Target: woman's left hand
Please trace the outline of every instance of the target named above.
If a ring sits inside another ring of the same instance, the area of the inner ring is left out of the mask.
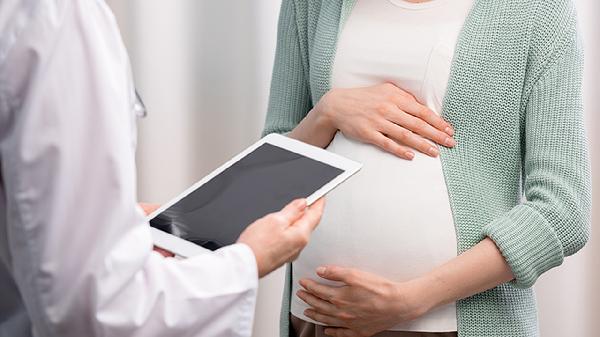
[[[310,279],[300,279],[300,285],[304,288],[296,294],[311,307],[304,312],[307,317],[332,327],[324,330],[326,335],[337,337],[368,337],[392,327],[401,322],[412,320],[422,315],[429,310],[425,302],[418,297],[421,292],[419,285],[415,282],[397,283],[373,274],[354,269],[331,266],[317,268],[317,275],[328,280],[341,282],[345,285],[338,287],[334,287],[320,284]]]

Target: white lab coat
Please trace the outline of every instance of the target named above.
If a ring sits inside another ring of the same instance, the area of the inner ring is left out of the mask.
[[[0,197],[0,337],[41,336],[71,337],[110,336],[163,336],[246,337],[251,335],[258,280],[255,258],[248,246],[237,244],[218,251],[183,260],[164,258],[153,250],[149,227],[136,203],[134,94],[127,55],[112,13],[102,0],[1,0],[0,5],[0,160],[1,170]]]

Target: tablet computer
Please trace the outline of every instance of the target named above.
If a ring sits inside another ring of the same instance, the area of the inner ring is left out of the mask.
[[[294,199],[306,198],[309,205],[320,198],[361,169],[361,164],[314,146],[277,134],[270,134],[248,148],[148,216],[156,246],[168,250],[181,257],[188,257],[235,243],[240,234],[249,224],[270,213],[278,211]]]

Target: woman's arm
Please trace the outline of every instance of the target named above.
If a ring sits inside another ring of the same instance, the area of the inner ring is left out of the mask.
[[[510,268],[499,250],[491,239],[486,238],[471,249],[420,277],[406,282],[397,283],[373,274],[354,269],[331,266],[320,267],[317,271],[318,276],[328,280],[341,282],[345,285],[341,287],[326,286],[309,279],[304,279],[299,282],[305,290],[300,291],[297,295],[312,307],[304,313],[308,317],[331,326],[342,327],[326,329],[325,333],[332,336],[349,336],[354,337],[371,336],[381,331],[387,330],[400,322],[412,320],[441,305],[457,301],[514,279]]]
[[[411,95],[389,83],[366,88],[344,89],[332,89],[320,99],[315,106],[312,100],[308,71],[309,67],[307,27],[299,24],[298,16],[308,16],[305,2],[289,0],[284,0],[281,7],[278,28],[278,36],[268,109],[263,134],[291,132],[289,136],[320,147],[326,147],[331,141],[338,130],[351,138],[375,145],[404,159],[411,159],[415,156],[411,148],[432,156],[437,156],[440,152],[433,143],[449,147],[455,146],[452,127],[439,116],[423,105],[418,103]]]
[[[312,103],[308,80],[308,69],[306,27],[298,26],[297,11],[307,11],[306,4],[298,4],[293,0],[283,0],[281,6],[278,25],[277,42],[274,64],[271,82],[269,101],[263,135],[271,133],[284,133],[289,132],[298,125],[312,107]]]
[[[400,284],[360,271],[327,267],[324,272],[335,275],[326,277],[340,279],[339,273],[349,276],[349,284],[340,288],[325,287],[312,281],[301,281],[307,290],[302,295],[314,310],[307,315],[320,314],[318,321],[336,319],[336,326],[355,328],[330,331],[334,336],[368,336],[370,331],[392,326],[393,317],[399,322],[422,314],[432,307],[472,295],[510,280],[515,287],[530,287],[546,271],[561,264],[565,257],[575,253],[585,245],[590,233],[591,195],[591,177],[584,126],[582,95],[582,51],[577,34],[574,12],[569,1],[541,2],[543,6],[565,5],[565,9],[540,11],[550,13],[562,13],[560,19],[541,17],[538,24],[542,27],[554,27],[560,24],[551,20],[559,20],[564,29],[549,30],[545,29],[535,33],[533,39],[547,43],[549,48],[535,48],[531,63],[543,65],[538,69],[534,68],[530,83],[525,90],[524,143],[523,165],[525,201],[517,205],[488,224],[482,224],[481,242],[449,262],[414,280]],[[369,323],[348,314],[358,310],[375,323]],[[362,332],[359,326],[369,326],[371,330]],[[542,31],[551,34],[538,36]],[[405,313],[401,318],[399,312]]]
[[[586,135],[582,93],[583,53],[572,2],[568,0],[540,1],[545,8],[538,13],[562,13],[538,18],[538,23],[543,29],[534,32],[532,39],[539,42],[530,57],[534,64],[542,64],[533,70],[524,92],[523,147],[523,188],[525,200],[484,227],[481,235],[490,237],[502,252],[515,276],[514,286],[522,288],[531,287],[543,273],[563,263],[565,257],[575,254],[586,244],[590,236],[591,214],[591,173]]]
[[[412,282],[421,287],[423,297],[424,307],[427,311],[438,306],[456,301],[476,294],[513,280],[514,276],[510,267],[493,241],[489,238],[485,238],[471,249],[435,269]]]

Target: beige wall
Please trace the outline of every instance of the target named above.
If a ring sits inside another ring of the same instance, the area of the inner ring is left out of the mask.
[[[131,56],[138,87],[149,109],[149,117],[140,124],[138,160],[140,199],[159,202],[167,200],[258,137],[264,117],[275,39],[276,18],[279,5],[279,0],[246,1],[242,0],[186,0],[170,1],[148,0],[109,0],[117,15]],[[536,287],[539,305],[542,337],[600,337],[600,241],[595,234],[589,245],[578,255],[568,259],[563,266],[544,275]],[[594,228],[600,226],[600,63],[600,2],[592,0],[574,0],[579,7],[586,52],[585,100],[594,164],[595,209]],[[277,337],[278,313],[283,274],[279,271],[261,281],[254,337]]]

